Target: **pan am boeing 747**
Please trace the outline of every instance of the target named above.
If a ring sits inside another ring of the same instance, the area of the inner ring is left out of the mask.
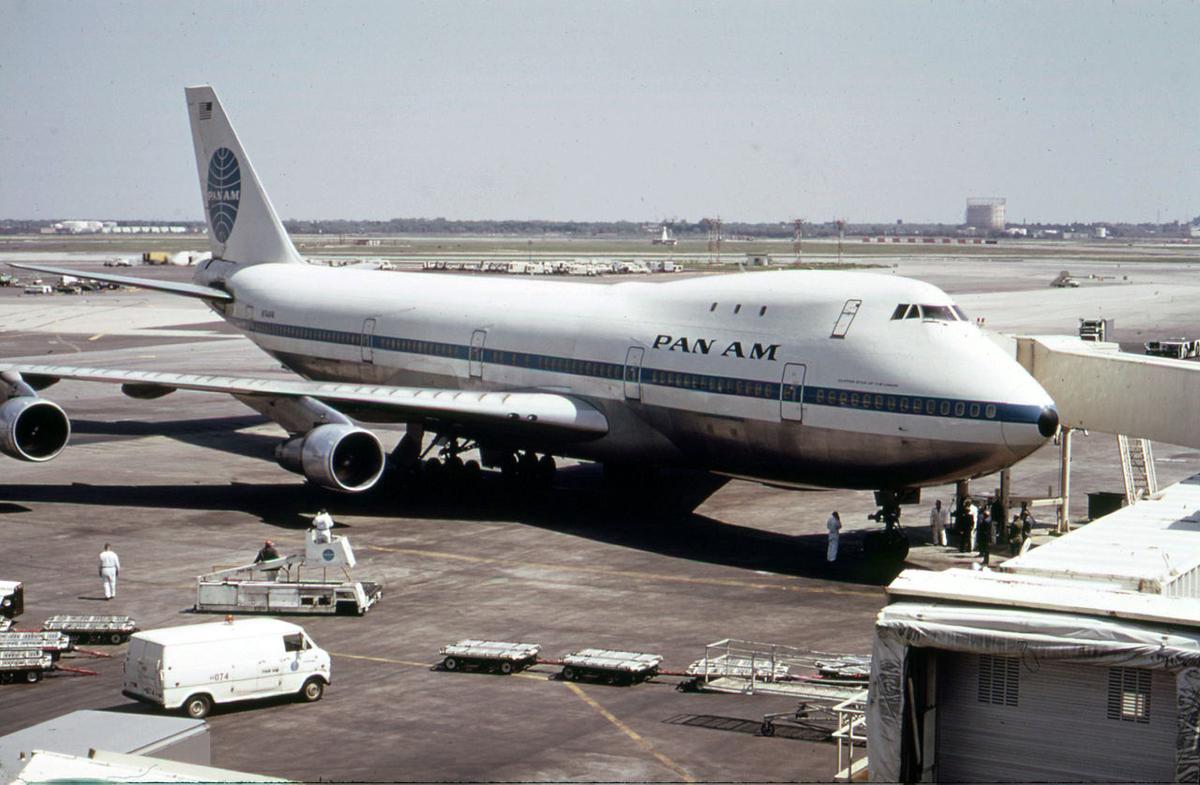
[[[461,446],[478,445],[486,465],[533,473],[553,466],[553,456],[568,456],[618,466],[684,466],[777,484],[882,490],[892,493],[996,472],[1032,453],[1057,431],[1058,416],[1050,397],[1028,373],[980,332],[945,292],[923,282],[889,275],[834,271],[796,271],[708,276],[668,282],[604,285],[335,269],[306,263],[291,243],[213,88],[200,86],[185,91],[213,258],[197,267],[192,283],[174,283],[37,265],[15,266],[160,290],[199,299],[298,376],[290,380],[0,363],[0,451],[18,459],[49,462],[66,446],[71,430],[66,413],[38,392],[61,379],[116,383],[131,397],[150,400],[180,389],[230,394],[289,431],[275,453],[281,465],[332,491],[362,492],[378,484],[389,458],[366,423],[403,423],[408,428],[390,460],[401,467],[418,463],[424,434],[438,434],[452,465]]]

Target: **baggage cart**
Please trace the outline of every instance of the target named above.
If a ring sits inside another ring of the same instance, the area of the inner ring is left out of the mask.
[[[55,631],[65,633],[75,643],[108,644],[116,645],[127,641],[132,634],[138,631],[135,621],[128,616],[80,615],[56,615],[43,622],[43,631]]]
[[[442,665],[445,670],[456,671],[466,668],[485,669],[493,670],[506,675],[522,670],[536,663],[541,646],[537,644],[467,639],[443,647],[439,653],[443,658]]]
[[[69,651],[75,647],[67,634],[55,631],[49,632],[0,632],[0,652],[7,651],[42,651],[50,654],[53,660],[57,660],[62,652]]]
[[[576,681],[580,679],[593,679],[609,684],[629,684],[647,680],[656,674],[663,657],[657,654],[589,648],[566,655],[562,658],[563,667],[560,676],[569,681]]]
[[[0,683],[11,683],[16,682],[35,683],[41,680],[45,672],[53,668],[53,661],[50,654],[36,649],[23,650],[15,649],[13,650],[0,650]]]

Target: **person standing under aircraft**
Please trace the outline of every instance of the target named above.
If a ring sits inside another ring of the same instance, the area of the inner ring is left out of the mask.
[[[105,543],[103,551],[99,555],[99,571],[106,601],[115,598],[117,581],[120,569],[120,563],[118,555],[112,550],[109,543]]]
[[[990,560],[990,551],[992,544],[992,535],[994,527],[990,511],[986,506],[980,514],[978,521],[978,548],[981,559],[981,566],[989,566]]]
[[[930,514],[931,537],[932,544],[940,546],[945,546],[947,542],[946,534],[945,530],[948,522],[948,511],[942,507],[942,503],[940,499],[935,501],[935,505]]]
[[[331,542],[331,531],[334,525],[334,522],[328,511],[322,508],[314,518],[312,524],[314,532],[314,543],[327,543]]]
[[[827,557],[827,562],[832,563],[836,561],[838,552],[840,533],[842,525],[838,511],[833,511],[826,524],[828,532]]]

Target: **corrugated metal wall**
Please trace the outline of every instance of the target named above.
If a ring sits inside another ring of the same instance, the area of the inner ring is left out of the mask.
[[[1014,670],[1011,662],[985,661],[981,680],[981,656],[941,652],[938,657],[937,676],[938,682],[936,780],[942,782],[1006,781],[1171,781],[1174,775],[1177,706],[1174,674],[1161,670],[1151,670],[1148,721],[1142,722],[1110,718],[1109,667],[1021,661]]]

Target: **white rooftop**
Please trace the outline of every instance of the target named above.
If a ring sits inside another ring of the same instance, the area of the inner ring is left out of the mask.
[[[285,621],[267,618],[244,618],[230,621],[197,624],[149,630],[136,633],[134,637],[164,645],[176,645],[225,640],[234,640],[272,634],[284,635],[302,631],[302,627]]]
[[[1013,574],[1068,578],[1111,584],[1114,588],[1153,593],[1186,593],[1192,596],[1200,596],[1197,592],[1183,586],[1171,587],[1179,579],[1200,568],[1200,474],[1161,490],[1151,498],[1123,508],[1077,529],[1069,534],[1006,562],[998,569]]]

